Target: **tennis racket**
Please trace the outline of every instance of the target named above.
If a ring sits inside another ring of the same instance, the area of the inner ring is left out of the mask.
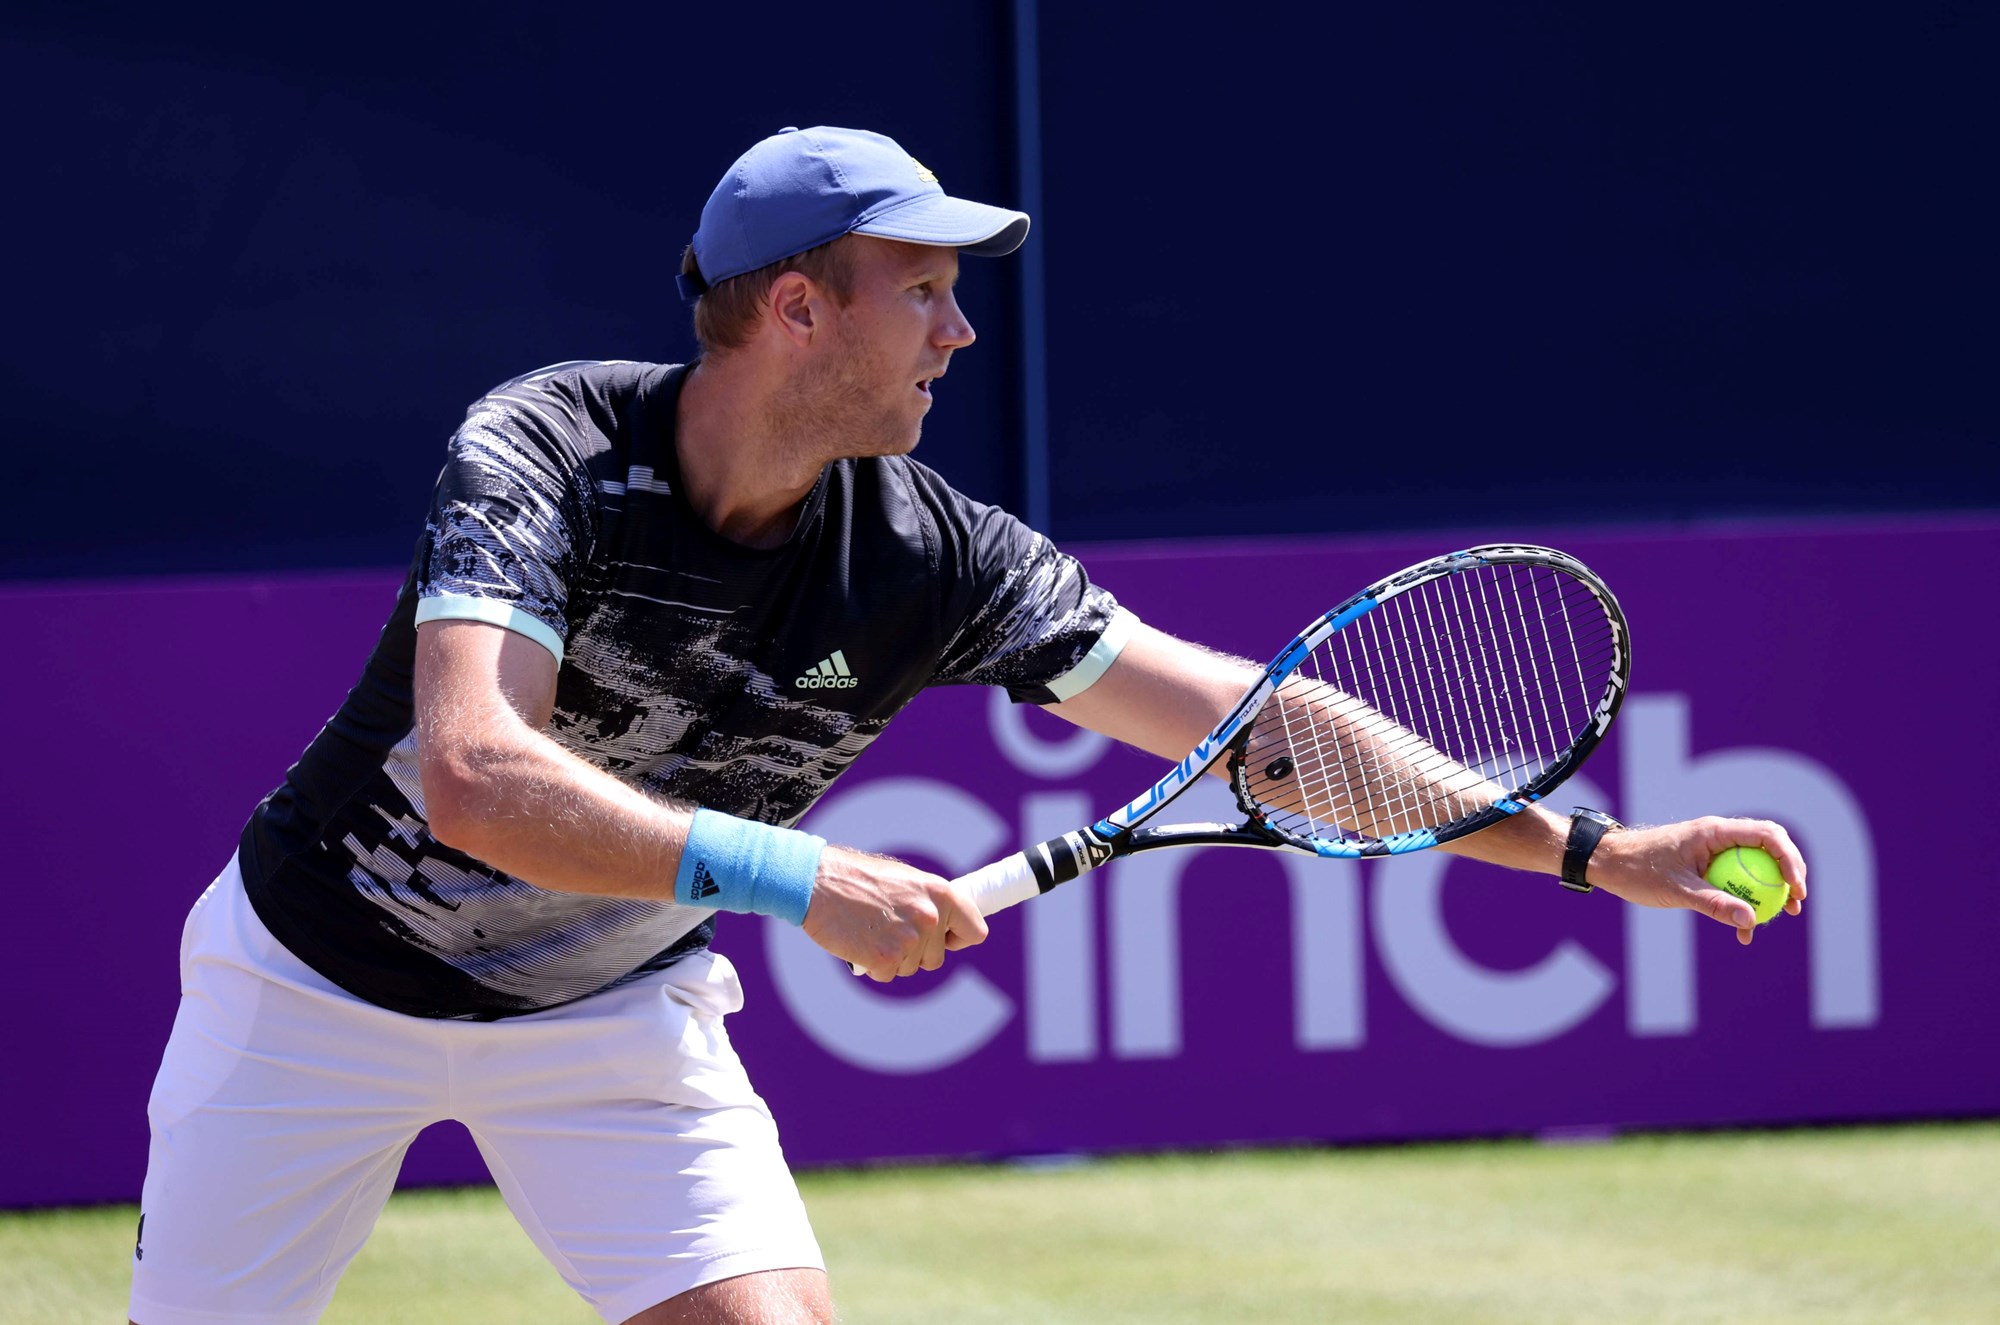
[[[1328,612],[1283,648],[1223,720],[1153,787],[1103,819],[989,864],[954,881],[985,916],[1022,902],[1122,856],[1167,847],[1230,845],[1351,859],[1403,854],[1460,838],[1521,811],[1563,782],[1602,740],[1623,701],[1631,662],[1626,621],[1611,591],[1574,557],[1540,546],[1492,544],[1432,559],[1381,580]],[[1242,822],[1160,824],[1165,810],[1203,774],[1223,760]]]

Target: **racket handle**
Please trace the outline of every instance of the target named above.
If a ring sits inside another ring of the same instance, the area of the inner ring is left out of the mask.
[[[1026,852],[1018,852],[953,880],[953,886],[963,892],[983,916],[990,916],[1002,910],[1038,896],[1042,890]]]
[[[1118,851],[1093,829],[1080,829],[1052,838],[954,880],[954,886],[965,892],[984,917],[1037,896],[1111,860]]]

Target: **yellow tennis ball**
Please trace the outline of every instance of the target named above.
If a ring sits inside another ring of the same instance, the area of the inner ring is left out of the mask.
[[[1766,924],[1780,913],[1789,897],[1789,885],[1783,880],[1777,863],[1771,855],[1760,848],[1740,846],[1725,851],[1714,859],[1703,877],[1709,884],[1749,903],[1753,907],[1758,925]]]

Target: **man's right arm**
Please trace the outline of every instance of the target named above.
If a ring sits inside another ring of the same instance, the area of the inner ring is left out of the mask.
[[[1078,725],[1168,759],[1178,758],[1227,713],[1258,672],[1255,664],[1219,656],[1141,624],[1119,657],[1092,686],[1048,710]],[[1606,837],[1590,864],[1590,883],[1638,906],[1691,909],[1737,929],[1739,941],[1748,945],[1756,931],[1750,905],[1708,884],[1702,876],[1715,856],[1732,846],[1756,846],[1771,852],[1792,888],[1787,910],[1797,915],[1806,896],[1806,861],[1784,827],[1765,820],[1708,816],[1677,823],[1621,830]],[[1537,804],[1436,850],[1548,875],[1560,874],[1568,821]],[[1388,720],[1378,717],[1356,724],[1357,732]],[[1341,721],[1355,720],[1351,709]]]
[[[695,807],[655,800],[570,754],[543,733],[553,709],[558,664],[548,650],[525,636],[484,622],[439,619],[418,626],[414,687],[425,817],[438,840],[537,887],[585,894],[670,900]],[[822,947],[882,980],[941,965],[945,952],[983,940],[986,924],[944,879],[891,859],[830,845],[821,856],[803,928]]]

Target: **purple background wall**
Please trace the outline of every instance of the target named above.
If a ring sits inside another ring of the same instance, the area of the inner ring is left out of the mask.
[[[1790,822],[1812,862],[1813,900],[1804,922],[1782,917],[1743,952],[1725,929],[1435,855],[1361,867],[1214,851],[1141,857],[996,920],[992,941],[939,974],[885,990],[857,981],[785,928],[725,916],[718,944],[741,969],[750,1000],[734,1035],[804,1165],[888,1157],[1488,1134],[1573,1126],[1658,1127],[1978,1114],[2000,1111],[2000,966],[1988,960],[2000,899],[1983,878],[1984,755],[2000,738],[1994,671],[1987,570],[2000,555],[2000,520],[1940,518],[1889,523],[1584,533],[1488,528],[1442,537],[1240,545],[1079,548],[1096,576],[1161,628],[1261,658],[1314,613],[1384,572],[1455,545],[1536,536],[1581,555],[1617,589],[1634,624],[1634,693],[1617,730],[1571,791],[1635,820],[1752,811]],[[392,602],[398,575],[390,571],[230,580],[0,587],[11,644],[0,665],[14,707],[1,783],[13,956],[0,970],[10,1088],[0,1094],[0,1205],[135,1198],[144,1168],[146,1091],[173,1014],[177,928],[190,902],[227,857],[242,819],[346,693]],[[1120,802],[1155,775],[1155,762],[971,691],[922,699],[808,819],[823,833],[955,871]],[[482,1180],[463,1133],[438,1128],[412,1152],[405,1181]],[[1317,588],[1259,600],[1244,588],[1281,579]]]

